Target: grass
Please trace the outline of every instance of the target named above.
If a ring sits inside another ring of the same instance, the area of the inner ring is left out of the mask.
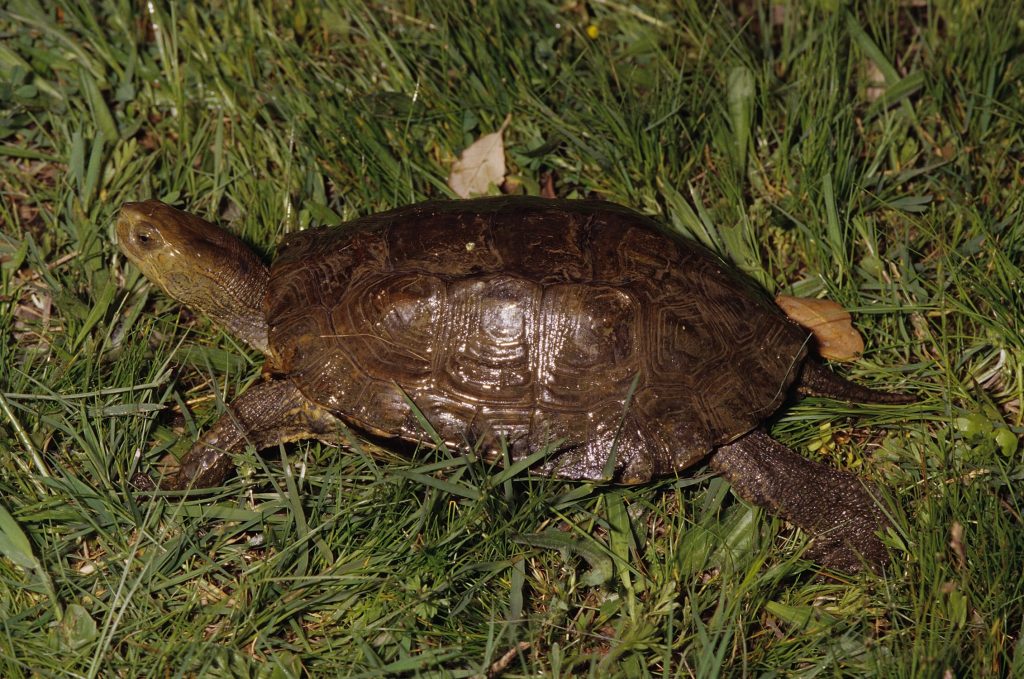
[[[212,3],[206,9],[187,4],[10,0],[0,16],[0,676],[692,676],[1021,676],[1024,672],[1024,549],[1021,436],[1024,250],[1024,8],[960,2],[772,3],[451,3]],[[600,196],[650,213],[716,248],[773,291],[834,298],[852,311],[869,347],[863,359],[839,369],[866,384],[922,395],[915,407],[868,407],[807,398],[771,423],[776,438],[882,483],[894,518],[893,563],[884,576],[818,578],[817,566],[799,559],[806,537],[741,502],[705,470],[641,487],[601,487],[511,474],[455,451],[381,460],[364,441],[344,451],[310,443],[240,456],[238,476],[188,500],[140,498],[126,480],[168,451],[179,454],[260,371],[261,357],[161,295],[124,262],[111,241],[111,224],[120,202],[155,196],[223,221],[268,255],[283,233],[442,195],[450,159],[475,138],[496,129],[512,113],[506,141],[511,172],[529,193],[550,181],[560,197]]]

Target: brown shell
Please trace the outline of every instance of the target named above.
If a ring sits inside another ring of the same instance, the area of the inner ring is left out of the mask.
[[[561,453],[548,463],[551,474],[596,480],[612,467],[621,481],[638,481],[688,467],[716,447],[750,431],[781,405],[805,355],[807,333],[788,320],[762,292],[705,248],[663,230],[657,223],[630,210],[607,203],[504,197],[417,205],[361,219],[333,229],[313,229],[287,237],[272,268],[266,309],[275,368],[293,378],[304,395],[356,426],[377,434],[419,441],[425,435],[407,403],[411,398],[443,439],[456,447],[479,444],[495,454],[503,437],[514,459],[558,440]]]

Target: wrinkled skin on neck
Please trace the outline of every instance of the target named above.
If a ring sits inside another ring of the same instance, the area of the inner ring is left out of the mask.
[[[123,204],[116,227],[120,249],[145,275],[173,298],[206,315],[261,352],[268,352],[267,327],[263,307],[270,270],[248,246],[226,231],[200,218],[169,206],[157,200],[150,199],[142,202]]]

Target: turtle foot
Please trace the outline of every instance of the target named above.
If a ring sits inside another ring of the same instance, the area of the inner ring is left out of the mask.
[[[832,535],[818,535],[804,554],[804,557],[835,571],[850,573],[869,571],[879,575],[890,558],[882,542],[872,534],[860,544],[856,545]]]

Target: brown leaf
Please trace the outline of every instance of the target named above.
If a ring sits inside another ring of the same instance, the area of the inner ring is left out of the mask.
[[[867,86],[865,89],[865,94],[868,100],[874,102],[886,93],[886,82],[885,77],[874,61],[867,59],[864,66],[866,73],[865,78],[867,82]]]
[[[775,300],[788,317],[812,333],[817,341],[819,354],[825,358],[838,361],[848,361],[859,357],[864,349],[864,342],[857,330],[853,327],[850,314],[839,304],[830,300],[795,297],[780,295]]]
[[[959,521],[953,521],[950,527],[950,540],[949,545],[953,551],[956,557],[957,566],[960,570],[964,569],[967,563],[966,550],[964,544],[964,527]]]
[[[503,134],[511,119],[509,114],[497,132],[484,135],[480,137],[464,150],[453,164],[448,180],[449,187],[459,196],[463,198],[486,193],[491,185],[500,185],[504,179],[506,171]]]
[[[545,198],[554,199],[558,197],[554,187],[554,172],[549,172],[542,175],[541,190],[540,195]]]

